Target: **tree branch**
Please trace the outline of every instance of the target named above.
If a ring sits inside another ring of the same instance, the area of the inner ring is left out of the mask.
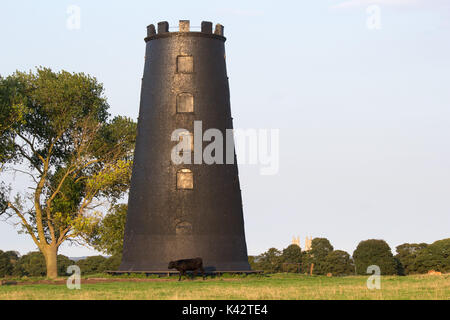
[[[19,132],[16,130],[15,129],[16,134],[29,145],[33,153],[38,156],[40,160],[41,160],[44,164],[45,160],[42,155],[41,155],[35,150],[34,145],[33,143]]]
[[[41,248],[41,244],[37,238],[32,230],[32,228],[27,221],[22,213],[10,202],[8,202],[8,207],[12,209],[13,209],[17,216],[21,219],[22,223],[23,226],[25,227],[35,243],[39,248]]]

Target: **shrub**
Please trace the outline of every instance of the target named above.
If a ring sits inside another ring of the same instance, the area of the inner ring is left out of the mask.
[[[13,275],[18,276],[37,277],[46,276],[46,265],[44,256],[39,252],[30,252],[20,258],[17,262],[14,267]]]
[[[106,271],[117,271],[119,268],[121,263],[122,257],[122,255],[121,254],[117,254],[113,256],[112,256],[105,261],[103,268]]]
[[[76,265],[80,267],[82,274],[86,275],[91,274],[103,273],[107,269],[106,261],[107,263],[107,258],[106,258],[102,256],[92,256],[90,257],[85,258],[87,259],[80,260],[76,262]]]
[[[71,260],[66,256],[62,255],[58,255],[57,260],[58,275],[61,276],[66,276],[67,274],[67,270],[69,266],[75,265],[75,262]]]

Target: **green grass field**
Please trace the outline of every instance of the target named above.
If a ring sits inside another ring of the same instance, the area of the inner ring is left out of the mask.
[[[293,274],[278,274],[261,276],[209,278],[205,281],[200,279],[177,282],[175,278],[167,279],[119,279],[124,282],[115,282],[91,284],[82,284],[81,290],[69,290],[65,285],[43,284],[30,284],[14,286],[0,286],[0,300],[20,299],[47,300],[125,300],[129,299],[146,300],[214,300],[218,299],[225,300],[243,299],[248,300],[269,300],[276,299],[296,300],[361,299],[367,300],[396,299],[450,299],[450,275],[434,276],[382,277],[381,284],[381,290],[368,290],[366,285],[367,277],[345,277],[341,278],[311,277]]]

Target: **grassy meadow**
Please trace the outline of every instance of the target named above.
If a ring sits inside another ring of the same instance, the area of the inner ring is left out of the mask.
[[[0,286],[0,300],[152,300],[236,300],[240,299],[249,300],[347,300],[367,300],[418,299],[435,300],[450,299],[450,275],[433,276],[425,275],[409,276],[405,277],[391,276],[382,277],[381,290],[368,290],[366,285],[367,277],[358,276],[329,278],[325,277],[312,277],[294,274],[273,274],[275,275],[225,276],[214,278],[203,281],[200,276],[197,280],[185,280],[179,283],[176,278],[151,278],[121,277],[112,282],[108,282],[111,278],[103,275],[99,283],[82,283],[81,290],[70,290],[63,284],[33,284],[32,279],[14,286]]]

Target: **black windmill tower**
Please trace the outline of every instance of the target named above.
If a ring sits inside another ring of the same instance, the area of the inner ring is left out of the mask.
[[[202,22],[201,32],[191,32],[189,21],[180,21],[179,32],[169,32],[168,22],[158,23],[158,31],[152,24],[147,28],[145,69],[143,78],[137,140],[124,243],[123,259],[120,272],[152,272],[167,271],[169,261],[189,258],[202,257],[206,271],[250,271],[245,237],[242,201],[237,164],[179,164],[173,163],[171,155],[176,143],[170,139],[176,129],[184,128],[192,137],[195,121],[202,121],[203,132],[211,127],[220,130],[226,138],[226,129],[233,129],[230,104],[229,86],[226,67],[224,27],[217,23],[214,33],[212,22]],[[195,141],[197,149],[199,143],[204,147],[207,143]]]

